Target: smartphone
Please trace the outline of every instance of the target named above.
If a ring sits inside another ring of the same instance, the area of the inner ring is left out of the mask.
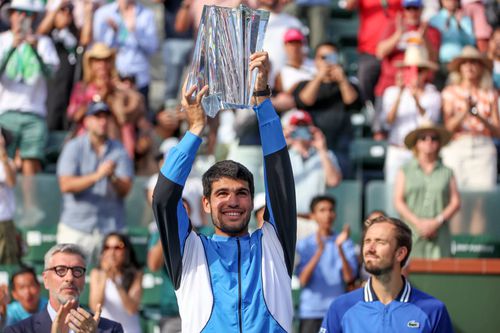
[[[335,53],[330,53],[324,56],[324,60],[330,64],[334,65],[338,64],[338,55]]]
[[[294,139],[299,139],[303,140],[308,141],[312,139],[312,136],[311,131],[310,131],[308,126],[299,126],[291,133],[291,137]]]
[[[21,34],[24,36],[26,36],[31,33],[32,25],[32,18],[30,17],[24,17],[22,21],[21,22]]]

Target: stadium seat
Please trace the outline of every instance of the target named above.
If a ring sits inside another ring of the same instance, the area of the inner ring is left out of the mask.
[[[23,261],[33,264],[43,264],[45,254],[52,246],[56,244],[56,237],[57,227],[54,223],[54,225],[45,226],[41,226],[34,228],[21,229],[21,234],[22,232],[24,242],[25,242],[27,251],[23,257]]]
[[[147,177],[135,177],[134,179],[133,186],[130,192],[127,196],[125,201],[126,211],[126,223],[127,227],[148,227],[150,223],[154,220],[152,209],[148,203],[146,199],[146,193],[145,186],[149,178]]]
[[[144,227],[127,227],[126,233],[129,237],[134,249],[137,259],[141,265],[145,265],[147,258],[149,233],[148,228]]]
[[[58,158],[62,150],[63,146],[65,142],[69,136],[70,132],[68,131],[50,131],[48,135],[47,143],[45,149],[45,155],[44,172],[49,173],[56,173],[56,167]]]
[[[350,151],[350,155],[356,175],[356,179],[364,181],[367,176],[371,179],[383,179],[383,167],[385,158],[387,143],[384,141],[376,141],[370,138],[356,138],[351,142]]]
[[[361,214],[362,204],[362,186],[361,182],[353,180],[344,180],[338,187],[328,189],[327,193],[334,196],[336,198],[337,204],[336,210],[337,214],[336,221],[333,228],[337,231],[341,231],[342,227],[347,222],[351,228],[351,237],[355,242],[359,241],[361,234],[361,226],[362,218]]]

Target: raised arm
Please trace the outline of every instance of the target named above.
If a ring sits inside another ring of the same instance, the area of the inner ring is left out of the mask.
[[[266,196],[269,200],[266,206],[265,219],[274,226],[282,246],[289,275],[291,276],[293,269],[296,238],[296,204],[294,180],[289,156],[280,120],[273,107],[268,97],[262,103],[259,96],[257,100],[259,105],[254,107],[257,116],[264,157],[264,176],[266,191]],[[257,52],[251,56],[250,69],[259,68],[256,84],[255,91],[263,91],[267,85],[269,66],[269,60],[266,52]]]
[[[194,87],[185,94],[182,102],[190,128],[179,144],[170,150],[169,154],[161,170],[153,195],[153,209],[160,234],[167,269],[175,289],[179,289],[182,270],[182,259],[184,244],[191,229],[190,223],[186,212],[182,204],[182,193],[185,182],[191,170],[198,149],[201,143],[200,136],[206,124],[206,118],[201,106],[201,99],[209,89],[207,85],[198,94],[195,101],[190,101],[190,97],[194,90]]]

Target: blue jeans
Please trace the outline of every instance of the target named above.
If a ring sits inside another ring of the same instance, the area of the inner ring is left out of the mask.
[[[194,40],[182,39],[171,39],[167,38],[163,45],[163,58],[166,69],[166,83],[165,100],[174,99],[178,99],[179,93],[182,87],[183,82],[182,78],[184,67],[189,65],[194,44]]]

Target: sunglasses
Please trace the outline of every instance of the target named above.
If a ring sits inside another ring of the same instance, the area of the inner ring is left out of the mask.
[[[104,245],[103,251],[104,249],[104,251],[111,250],[123,250],[125,247],[126,246],[122,243],[118,243],[120,244],[112,246],[108,245]]]
[[[404,10],[420,10],[421,8],[422,7],[413,6],[409,6],[404,8],[406,9]]]
[[[54,271],[59,277],[63,277],[67,275],[68,270],[71,270],[73,277],[78,278],[82,277],[85,273],[86,272],[86,268],[85,267],[77,266],[69,266],[59,265],[54,267],[48,268],[44,271]]]
[[[422,141],[427,141],[425,140],[429,139],[434,142],[440,141],[439,140],[439,136],[434,134],[422,134],[417,137],[417,140]]]

